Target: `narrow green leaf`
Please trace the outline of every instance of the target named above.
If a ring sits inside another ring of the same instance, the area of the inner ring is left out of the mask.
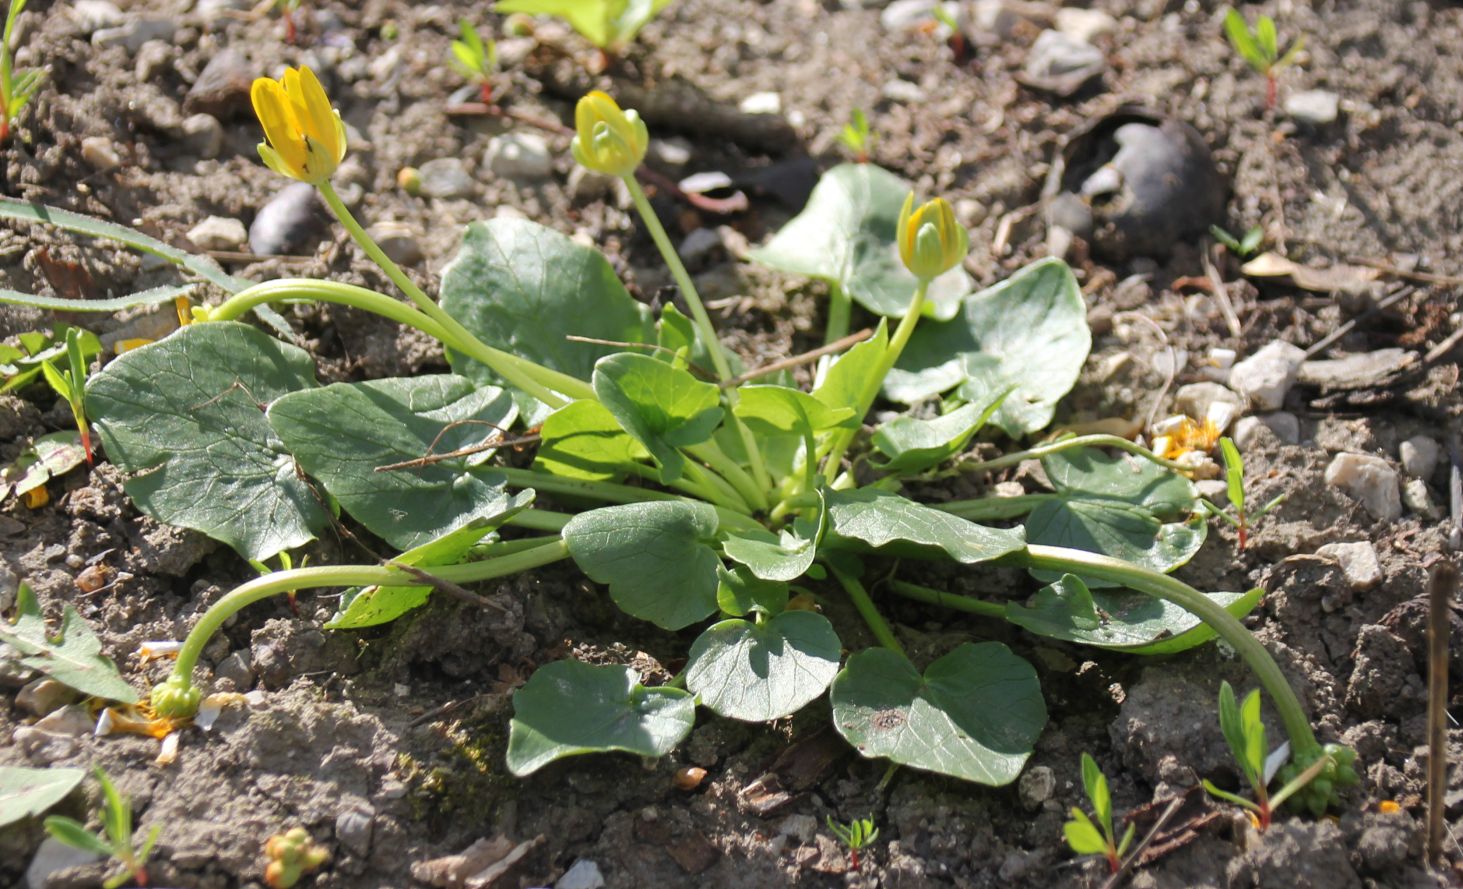
[[[1248,25],[1241,14],[1236,10],[1231,8],[1226,14],[1224,22],[1224,29],[1231,45],[1240,56],[1258,73],[1264,74],[1269,64],[1259,49]]]
[[[1227,494],[1231,504],[1239,514],[1243,514],[1245,504],[1244,500],[1243,463],[1241,455],[1233,441],[1227,437],[1222,437],[1220,441],[1221,452],[1226,472]]]
[[[58,841],[73,848],[97,855],[110,857],[113,851],[111,845],[100,837],[92,833],[80,822],[65,816],[49,816],[44,821],[45,830]]]
[[[680,479],[686,461],[677,448],[699,444],[709,439],[723,417],[718,386],[698,380],[688,372],[644,355],[621,353],[597,361],[593,375],[594,389],[601,403],[630,435],[646,448],[661,468],[661,480],[668,484]]]
[[[1112,807],[1108,781],[1091,756],[1084,753],[1082,760],[1082,773],[1085,790],[1094,810],[1098,824],[1102,827],[1104,836],[1112,837]]]
[[[29,294],[0,289],[0,303],[10,304],[55,311],[111,313],[138,306],[155,305],[174,302],[178,297],[189,296],[198,290],[198,284],[157,287],[120,297],[104,299],[70,299]]]
[[[1258,17],[1255,28],[1255,38],[1260,52],[1268,62],[1273,62],[1279,57],[1276,28],[1274,21],[1270,16],[1262,14]]]
[[[39,604],[29,584],[20,583],[16,601],[17,617],[13,625],[0,618],[0,640],[14,648],[22,655],[22,663],[86,695],[129,704],[139,701],[137,694],[123,678],[112,661],[101,653],[101,643],[72,605],[65,605],[59,633],[54,637],[48,634]]]
[[[1079,855],[1098,854],[1105,854],[1107,849],[1106,840],[1082,810],[1074,808],[1071,810],[1072,820],[1065,823],[1063,827],[1064,836],[1070,848]]]
[[[28,817],[41,814],[68,796],[85,778],[85,770],[75,768],[37,768],[0,766],[0,829]]]
[[[768,721],[792,714],[824,693],[838,671],[842,645],[830,622],[820,614],[806,611],[786,611],[757,623],[731,619],[712,625],[693,643],[686,669],[686,687],[708,708],[725,717],[754,722]]]
[[[1253,253],[1259,248],[1264,236],[1264,229],[1256,225],[1248,230],[1239,246],[1239,252],[1241,256],[1247,256]]]

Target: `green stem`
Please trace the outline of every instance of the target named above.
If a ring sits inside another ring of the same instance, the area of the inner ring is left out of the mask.
[[[476,552],[478,560],[498,558],[511,555],[540,546],[553,541],[556,537],[538,536],[511,540],[494,542],[477,548]],[[542,529],[556,531],[559,529]]]
[[[982,616],[1004,619],[1006,615],[1006,609],[1004,605],[979,599],[961,594],[950,593],[900,580],[890,580],[886,587],[894,594],[910,599]]]
[[[625,504],[652,501],[672,501],[698,503],[706,501],[655,490],[599,481],[565,478],[533,470],[510,467],[495,467],[495,471],[504,475],[509,485],[518,488],[530,488],[558,495],[582,497],[615,504]],[[714,504],[710,504],[717,510],[719,521],[725,527],[745,530],[764,529],[759,523],[745,514]]]
[[[990,497],[968,500],[951,501],[942,503],[928,503],[929,506],[971,521],[988,521],[1013,518],[1028,514],[1040,504],[1048,501],[1060,499],[1057,494],[1039,493],[1006,497]]]
[[[849,332],[851,312],[851,299],[846,290],[837,283],[830,283],[829,306],[828,315],[825,328],[825,344],[832,343],[846,336]]]
[[[877,609],[869,595],[857,577],[840,570],[836,565],[829,563],[828,567],[845,590],[857,610],[881,645],[903,655],[905,651],[894,634],[890,626]]]
[[[1291,742],[1295,757],[1319,754],[1321,748],[1315,738],[1302,705],[1277,664],[1261,643],[1229,612],[1193,587],[1167,575],[1106,556],[1065,548],[1028,544],[1025,550],[1002,559],[1003,563],[1050,571],[1069,572],[1081,576],[1114,582],[1142,593],[1174,603],[1197,616],[1244,659],[1271,697]]]
[[[445,343],[451,338],[441,326],[421,312],[387,295],[358,286],[323,280],[301,278],[297,279],[281,279],[255,284],[230,297],[207,313],[210,321],[235,320],[261,304],[276,302],[314,301],[345,305],[365,310],[401,324],[418,329]]]
[[[228,619],[244,607],[274,595],[311,588],[384,585],[421,585],[420,577],[389,564],[380,566],[320,566],[279,571],[242,584],[208,608],[185,639],[166,685],[175,690],[187,691],[191,686],[193,672],[207,643]],[[431,567],[428,573],[449,583],[466,584],[501,577],[550,564],[568,557],[568,545],[560,539],[553,539],[546,543],[495,559],[450,566]]]
[[[706,487],[691,480],[687,475],[683,474],[682,477],[666,486],[691,497],[711,502],[717,499],[714,492]],[[655,484],[662,485],[659,468],[636,462],[621,465],[638,477]]]
[[[1188,472],[1191,468],[1181,463],[1161,457],[1140,445],[1116,435],[1094,434],[1067,438],[1023,451],[1010,453],[991,460],[957,464],[961,470],[967,472],[985,471],[1014,466],[1026,460],[1039,458],[1073,448],[1088,447],[1110,447],[1119,449],[1182,473]]]
[[[694,461],[686,461],[684,470],[686,477],[706,491],[708,495],[706,499],[714,504],[750,515],[751,507],[733,487],[722,477],[713,473]]]
[[[507,520],[506,524],[531,530],[558,532],[573,518],[572,514],[534,508],[525,510],[513,515]]]
[[[751,476],[716,444],[714,439],[683,449],[690,455],[702,461],[726,479],[749,505],[755,509],[765,511],[770,505],[766,490],[759,487]]]

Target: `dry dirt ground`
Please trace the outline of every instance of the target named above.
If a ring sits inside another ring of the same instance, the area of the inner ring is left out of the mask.
[[[674,234],[716,233],[692,270],[749,363],[817,345],[826,291],[752,266],[740,257],[789,217],[810,176],[801,156],[825,168],[841,159],[834,135],[854,108],[865,109],[878,136],[872,159],[953,202],[973,233],[968,270],[986,285],[1063,246],[1088,297],[1095,350],[1058,423],[1169,414],[1177,387],[1204,379],[1213,348],[1249,355],[1276,339],[1308,348],[1350,321],[1359,322],[1313,358],[1404,348],[1413,365],[1392,377],[1365,370],[1329,387],[1305,379],[1243,436],[1256,499],[1291,491],[1241,554],[1223,527],[1182,575],[1202,588],[1270,591],[1249,622],[1291,676],[1323,736],[1356,748],[1364,779],[1337,819],[1288,818],[1262,837],[1226,812],[1130,877],[1144,887],[1421,887],[1459,883],[1457,844],[1437,872],[1422,867],[1420,818],[1425,764],[1424,562],[1445,547],[1450,437],[1459,431],[1459,351],[1444,342],[1460,325],[1463,225],[1463,13],[1457,3],[1343,0],[1246,4],[1308,40],[1301,65],[1283,73],[1279,96],[1324,89],[1339,98],[1338,119],[1317,126],[1264,110],[1264,85],[1225,46],[1215,2],[1102,0],[1101,76],[1066,98],[1022,83],[1022,70],[1043,29],[1076,27],[1057,2],[976,3],[964,48],[921,29],[891,28],[856,0],[677,0],[614,69],[618,82],[662,93],[679,81],[729,109],[754,93],[775,92],[791,132],[709,132],[700,113],[658,122],[652,166],[671,179],[717,169],[749,182],[750,208],[723,217],[659,197]],[[582,858],[611,886],[1099,886],[1106,875],[1071,859],[1060,838],[1066,809],[1080,802],[1078,754],[1091,751],[1111,777],[1120,814],[1212,778],[1232,785],[1212,707],[1219,677],[1245,683],[1244,669],[1215,645],[1156,663],[1107,655],[893,602],[899,631],[914,642],[998,637],[1038,664],[1052,719],[1020,785],[990,790],[903,769],[881,790],[884,768],[817,738],[828,713],[816,707],[789,722],[755,727],[710,717],[665,761],[573,758],[517,782],[502,769],[510,689],[537,665],[565,654],[673,671],[688,641],[624,618],[570,566],[488,585],[504,613],[439,603],[399,625],[359,634],[320,631],[330,600],[255,605],[217,637],[203,659],[223,687],[255,692],[250,709],[186,737],[175,765],[155,767],[155,741],[35,731],[10,679],[0,675],[0,765],[104,765],[133,800],[142,829],[164,825],[153,868],[156,886],[259,886],[266,837],[301,824],[333,852],[319,887],[408,886],[412,863],[459,851],[483,835],[539,842],[502,885],[549,886]],[[565,136],[523,120],[566,122],[589,49],[571,37],[539,32],[571,55],[557,60],[524,40],[504,43],[506,100],[518,120],[447,113],[462,82],[444,65],[459,16],[499,31],[483,3],[306,2],[297,44],[286,45],[279,17],[207,0],[136,0],[111,23],[81,2],[34,0],[22,19],[21,63],[48,67],[50,78],[0,156],[3,192],[128,223],[178,245],[208,215],[250,223],[283,186],[257,159],[246,84],[289,63],[314,67],[352,129],[351,155],[336,181],[365,220],[400,222],[416,241],[411,273],[428,285],[455,250],[463,223],[504,214],[523,215],[601,246],[640,299],[658,299],[669,278],[616,192],[574,174]],[[1383,263],[1390,271],[1305,291],[1285,280],[1246,280],[1220,260],[1240,330],[1232,331],[1209,290],[1199,242],[1177,243],[1165,258],[1105,261],[1084,242],[1054,244],[1041,211],[1043,183],[1063,141],[1090,121],[1132,101],[1188,122],[1202,134],[1226,180],[1228,229],[1266,226],[1267,245],[1310,267]],[[74,602],[139,688],[167,670],[129,655],[143,640],[180,637],[204,608],[251,572],[233,553],[137,515],[107,464],[54,483],[48,507],[0,506],[0,606],[26,578],[54,616]],[[0,223],[0,287],[80,298],[119,294],[171,280],[171,272],[104,245]],[[332,309],[299,309],[290,319],[330,380],[441,369],[441,354],[387,323]],[[283,258],[223,257],[232,272],[255,279],[306,274],[388,286],[308,205],[287,232]],[[1322,476],[1338,452],[1378,455],[1398,471],[1404,514],[1383,522]],[[0,399],[0,458],[11,459],[32,435],[67,427],[70,415],[40,386]],[[780,809],[757,810],[742,792],[792,745],[831,757]],[[552,167],[516,175],[493,163],[489,142],[508,131],[543,137]],[[468,176],[451,197],[411,197],[396,186],[398,169],[439,159]],[[21,885],[43,833],[33,824],[0,833],[0,885]],[[822,824],[872,813],[882,832],[856,872]],[[1368,579],[1317,549],[1346,541],[1371,543],[1381,571]],[[1434,466],[1401,465],[1399,446],[1418,436],[1443,446]],[[87,595],[75,577],[96,563],[114,570],[115,584]],[[43,325],[41,314],[8,308],[0,318],[5,336]],[[49,886],[96,886],[96,865],[57,872]],[[686,764],[709,772],[694,792],[675,789],[671,775]],[[1463,784],[1454,773],[1447,816],[1463,834]],[[1452,675],[1463,679],[1463,621],[1454,618]],[[313,559],[340,558],[349,545],[327,540]],[[86,319],[104,331],[140,321]],[[98,23],[124,30],[93,41]]]

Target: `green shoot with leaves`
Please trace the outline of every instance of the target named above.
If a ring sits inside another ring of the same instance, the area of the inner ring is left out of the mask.
[[[69,404],[89,464],[95,462],[89,426],[84,405],[84,395],[88,357],[85,352],[83,332],[76,328],[66,330],[66,369],[57,368],[56,362],[45,362],[41,367],[44,377],[53,390]]]
[[[837,823],[831,815],[826,817],[827,827],[834,835],[850,852],[850,865],[853,870],[859,870],[861,851],[877,840],[879,830],[872,817],[851,820],[848,824]]]
[[[856,107],[851,113],[849,122],[844,125],[839,135],[839,142],[850,151],[857,163],[867,163],[870,158],[870,152],[874,138],[865,111]]]
[[[1084,789],[1096,819],[1096,824],[1081,808],[1071,808],[1072,820],[1065,823],[1063,830],[1068,844],[1079,855],[1104,855],[1111,873],[1117,873],[1121,865],[1121,861],[1134,839],[1136,826],[1130,822],[1120,841],[1115,837],[1110,793],[1107,779],[1091,756],[1084,752],[1081,757],[1081,770]]]
[[[103,791],[103,802],[100,815],[103,831],[101,835],[93,834],[80,822],[65,816],[48,816],[43,826],[55,839],[71,847],[111,858],[116,862],[116,869],[103,883],[104,889],[118,889],[130,880],[142,887],[148,886],[146,864],[162,830],[162,824],[155,825],[139,848],[135,843],[131,799],[121,795],[103,769],[96,767],[95,775]]]
[[[298,39],[298,22],[296,16],[304,0],[274,0],[273,6],[280,13],[281,19],[285,26],[285,42],[289,45],[295,45]]]
[[[1232,8],[1227,11],[1224,21],[1224,30],[1232,47],[1251,68],[1266,78],[1267,87],[1265,107],[1267,111],[1273,110],[1276,105],[1278,94],[1278,72],[1293,63],[1304,44],[1304,37],[1297,38],[1283,54],[1279,52],[1276,27],[1273,19],[1267,15],[1260,15],[1253,26],[1246,22],[1242,14]]]
[[[460,39],[452,41],[450,62],[468,81],[479,86],[481,100],[484,104],[492,105],[494,101],[492,79],[498,70],[498,55],[496,42],[490,38],[484,40],[468,20],[464,18],[459,21]]]
[[[16,21],[28,0],[11,0],[0,39],[0,144],[4,143],[8,137],[14,121],[25,106],[34,96],[45,76],[45,72],[38,69],[14,69],[13,64],[13,34]]]
[[[1247,508],[1244,480],[1244,470],[1242,456],[1231,438],[1222,437],[1219,444],[1225,468],[1226,485],[1229,508],[1221,509],[1206,499],[1200,500],[1200,504],[1210,515],[1222,519],[1232,525],[1237,530],[1237,548],[1241,553],[1245,550],[1249,534],[1256,522],[1284,502],[1289,497],[1289,491],[1276,496],[1252,513]]]
[[[492,6],[495,12],[553,16],[563,19],[589,42],[609,56],[621,56],[643,26],[649,22],[673,0],[502,0]]]
[[[1247,230],[1242,238],[1237,238],[1228,231],[1220,226],[1210,224],[1209,229],[1211,235],[1237,258],[1243,260],[1254,254],[1261,246],[1264,236],[1264,229],[1258,225]]]

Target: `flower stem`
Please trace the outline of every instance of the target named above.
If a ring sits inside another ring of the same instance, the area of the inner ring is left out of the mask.
[[[887,585],[889,591],[902,597],[986,617],[1005,619],[1007,609],[1002,604],[981,600],[967,595],[950,593],[900,580],[890,580]]]
[[[989,521],[1013,518],[1028,514],[1042,502],[1059,499],[1059,495],[1047,493],[1040,493],[1007,497],[989,497],[928,504],[934,508],[973,521]]]
[[[505,476],[508,484],[513,487],[533,489],[563,496],[575,496],[616,504],[623,504],[653,501],[673,501],[697,503],[706,501],[655,490],[599,481],[565,478],[533,470],[510,467],[495,467],[495,471]],[[748,530],[764,528],[750,516],[713,503],[720,522],[724,527]]]
[[[890,626],[877,609],[868,593],[857,577],[839,569],[836,564],[829,563],[828,567],[845,590],[857,610],[881,645],[903,655],[905,651],[893,632]]]
[[[726,479],[752,508],[765,511],[770,505],[766,491],[758,487],[754,479],[717,445],[714,439],[684,449],[688,454],[702,461]]]
[[[1014,466],[1028,459],[1035,459],[1070,449],[1084,447],[1111,447],[1125,451],[1181,473],[1188,473],[1192,468],[1181,463],[1161,457],[1140,445],[1119,436],[1107,434],[1093,434],[1066,438],[1023,451],[1009,453],[991,460],[958,464],[961,470],[967,472],[985,471]]]
[[[849,331],[851,311],[851,298],[844,288],[835,282],[830,284],[829,304],[828,315],[825,328],[825,344],[834,342],[846,336]]]

